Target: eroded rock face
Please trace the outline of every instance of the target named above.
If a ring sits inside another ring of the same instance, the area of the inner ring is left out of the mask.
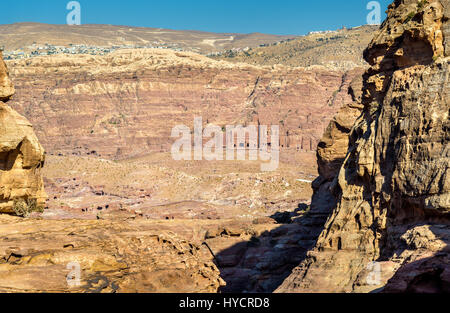
[[[0,134],[0,213],[15,213],[14,207],[17,200],[37,200],[36,206],[44,206],[46,197],[42,177],[40,171],[44,163],[44,151],[33,131],[31,124],[23,117],[2,101],[8,101],[13,94],[14,90],[0,52],[0,101]]]
[[[9,100],[10,98],[14,93],[14,88],[8,76],[8,71],[4,62],[3,61],[3,57],[0,63],[0,101],[5,102]],[[0,50],[0,55],[2,55],[2,53]]]
[[[425,292],[448,291],[450,283],[448,272],[450,261],[448,244],[450,228],[449,131],[449,65],[448,32],[450,0],[433,1],[397,0],[389,7],[387,19],[365,53],[365,57],[372,67],[365,73],[362,100],[364,105],[363,114],[357,120],[350,133],[349,147],[343,162],[328,188],[337,202],[314,249],[308,253],[308,257],[279,288],[279,292],[332,292],[373,291],[385,286],[385,292]],[[326,169],[331,173],[335,174],[333,166]],[[336,154],[340,159],[344,154],[337,150]],[[319,197],[316,191],[312,206]],[[319,148],[319,155],[326,155]],[[325,142],[331,136],[325,135]]]
[[[351,81],[348,91],[352,98],[351,100],[343,105],[330,123],[323,136],[318,146],[317,151],[318,168],[321,178],[328,181],[333,180],[340,168],[346,156],[349,143],[349,134],[357,118],[361,115],[363,107],[361,102],[362,92],[362,79],[363,69],[357,69],[355,74],[355,78]]]

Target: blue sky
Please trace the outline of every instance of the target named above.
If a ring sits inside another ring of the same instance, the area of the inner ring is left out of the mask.
[[[81,5],[81,24],[106,24],[151,27],[185,30],[197,30],[227,33],[247,33],[256,32],[276,34],[298,35],[317,30],[334,30],[343,26],[350,27],[366,24],[366,17],[369,12],[366,7],[370,0],[207,0],[78,0]],[[8,0],[7,14],[2,14],[0,18],[0,24],[9,24],[17,22],[37,22],[55,24],[64,24],[69,11],[65,8],[69,0]],[[380,0],[383,21],[388,4],[393,0]]]

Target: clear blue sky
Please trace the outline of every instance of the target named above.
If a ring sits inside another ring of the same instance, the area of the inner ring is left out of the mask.
[[[184,30],[200,30],[214,32],[250,33],[254,32],[295,35],[317,30],[334,30],[343,26],[350,27],[366,24],[366,17],[369,12],[365,7],[371,0],[78,0],[82,6],[81,24],[108,24],[164,28]],[[0,18],[0,24],[9,24],[19,22],[37,22],[55,24],[65,24],[67,12],[66,7],[69,0],[8,0],[8,5],[3,7],[3,13]],[[393,0],[380,0],[383,21],[388,4]]]

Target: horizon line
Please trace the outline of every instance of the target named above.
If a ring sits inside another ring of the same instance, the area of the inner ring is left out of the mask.
[[[121,24],[95,24],[89,23],[78,25],[69,25],[65,23],[47,23],[30,21],[28,22],[17,22],[4,24],[0,24],[0,26],[8,26],[24,24],[34,24],[54,26],[65,26],[70,27],[97,26],[125,27],[131,28],[148,29],[155,29],[172,31],[189,32],[197,32],[214,34],[233,35],[249,35],[256,34],[289,37],[289,36],[296,37],[300,37],[308,35],[315,32],[337,31],[346,29],[350,30],[355,29],[360,27],[369,26],[378,27],[382,24],[374,25],[376,24],[365,24],[354,26],[349,27],[344,25],[340,28],[336,29],[332,29],[312,30],[304,34],[278,34],[274,33],[254,32],[247,33],[225,32],[215,32],[202,30],[190,29],[183,29],[167,28],[147,26],[119,25]]]

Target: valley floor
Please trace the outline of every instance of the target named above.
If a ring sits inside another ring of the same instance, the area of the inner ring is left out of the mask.
[[[309,182],[316,176],[315,167],[307,165],[308,156],[313,162],[314,154],[304,156],[304,167],[282,164],[276,172],[261,173],[259,163],[243,162],[172,161],[170,154],[161,153],[135,159],[115,162],[96,158],[82,157],[48,156],[43,174],[49,199],[45,213],[36,213],[25,219],[3,215],[0,220],[0,231],[4,235],[0,245],[0,291],[127,292],[273,292],[305,256],[305,252],[314,244],[315,234],[310,232],[305,238],[305,227],[310,227],[309,206],[312,190]],[[80,268],[80,284],[72,287],[66,279],[73,269],[74,264]]]

